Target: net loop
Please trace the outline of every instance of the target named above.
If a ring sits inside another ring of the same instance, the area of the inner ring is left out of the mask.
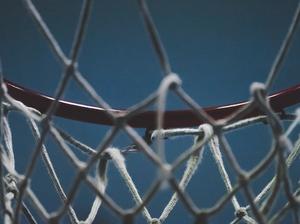
[[[253,85],[252,83],[251,89],[252,89],[255,102],[264,113],[266,113],[267,117],[271,127],[272,133],[273,131],[274,136],[276,136],[275,140],[277,141],[282,133],[283,133],[283,128],[280,120],[276,113],[274,112],[269,103],[267,98],[266,97],[265,87],[264,84],[258,83],[254,83]]]
[[[209,124],[206,123],[201,125],[197,128],[180,128],[168,129],[164,129],[156,130],[152,131],[151,137],[151,141],[153,141],[156,139],[171,139],[188,136],[192,135],[193,136],[197,135],[197,141],[200,141],[205,139],[210,136],[214,133],[214,131],[213,127]]]
[[[157,111],[157,129],[159,130],[163,128],[164,122],[164,113],[166,106],[166,102],[167,94],[170,88],[176,89],[180,84],[181,86],[181,81],[180,77],[177,74],[173,73],[168,74],[170,75],[165,76],[160,85],[158,89]],[[160,158],[165,162],[165,153],[164,146],[161,141],[161,139],[157,139],[157,152]]]

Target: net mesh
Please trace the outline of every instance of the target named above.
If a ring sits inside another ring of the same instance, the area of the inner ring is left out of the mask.
[[[252,97],[249,104],[226,119],[217,121],[213,120],[182,88],[180,77],[173,72],[160,38],[145,1],[138,0],[139,9],[160,63],[163,76],[161,83],[157,90],[147,98],[128,109],[128,113],[121,116],[112,112],[110,107],[94,89],[78,69],[77,60],[92,7],[92,0],[83,1],[80,19],[69,57],[64,53],[34,4],[29,0],[22,1],[56,57],[63,66],[63,74],[57,88],[54,101],[45,115],[35,109],[26,106],[9,95],[2,79],[1,89],[1,164],[0,168],[1,182],[0,188],[2,216],[5,223],[17,223],[24,219],[31,223],[38,223],[37,219],[49,223],[59,223],[66,214],[71,223],[92,223],[103,204],[125,223],[133,223],[137,215],[142,214],[147,223],[164,223],[172,212],[177,202],[181,201],[196,223],[208,223],[211,218],[221,212],[227,204],[232,203],[234,210],[232,223],[278,223],[288,215],[292,217],[294,223],[299,223],[299,186],[291,181],[289,168],[298,156],[300,148],[300,138],[292,143],[289,137],[300,120],[300,112],[298,108],[293,115],[288,116],[291,121],[286,129],[279,115],[273,111],[267,99],[267,95],[282,65],[292,41],[299,19],[300,6],[299,4],[285,38],[268,75],[265,83],[253,83],[250,88]],[[96,149],[89,147],[55,125],[52,118],[70,80],[75,80],[79,85],[99,107],[105,108],[114,123]],[[272,132],[272,144],[266,156],[249,172],[242,169],[225,136],[227,132],[252,125],[259,122],[265,122]],[[209,147],[227,191],[213,206],[206,208],[197,206],[185,190],[201,162],[205,145]],[[8,116],[13,110],[19,112],[25,117],[36,141],[30,160],[24,173],[18,173],[15,162],[15,151]],[[171,91],[193,111],[205,123],[197,128],[188,128],[164,130],[164,113],[166,105],[166,96]],[[157,168],[157,177],[145,194],[140,194],[126,166],[125,154],[137,149],[145,155]],[[35,167],[40,158],[43,163],[61,201],[61,206],[51,213],[46,208],[32,189],[30,182]],[[76,171],[76,177],[68,193],[64,189],[44,143],[48,135],[52,136]],[[109,164],[115,166],[129,190],[136,205],[129,209],[124,209],[105,192],[109,185],[107,179],[107,168]],[[130,118],[153,104],[157,104],[157,128],[151,132],[151,141],[156,141],[156,150],[134,129],[127,124]],[[194,136],[193,144],[179,155],[171,164],[165,160],[164,140],[187,135]],[[79,218],[72,204],[78,192],[79,186],[83,182],[92,190],[95,197],[88,215],[85,219]],[[159,216],[153,216],[147,207],[152,199],[164,185],[170,188],[174,193]],[[251,183],[268,168],[270,164],[275,164],[274,176],[256,196],[251,187]],[[135,144],[124,150],[109,146],[120,131],[124,131]],[[254,108],[259,108],[265,115],[240,120]],[[180,181],[176,180],[174,173],[183,163],[187,163]],[[75,147],[88,155],[88,161],[82,161],[73,151]],[[285,203],[274,211],[274,207],[281,191],[284,195]],[[243,194],[246,200],[246,205],[239,200],[239,193]],[[88,174],[91,169],[95,169],[95,176]],[[223,155],[228,161],[227,166],[223,160]],[[237,179],[237,183],[232,183],[232,179]],[[232,170],[229,175],[228,169]]]

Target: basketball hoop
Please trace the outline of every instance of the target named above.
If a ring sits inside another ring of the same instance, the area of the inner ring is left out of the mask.
[[[37,223],[41,220],[46,223],[58,223],[67,217],[70,223],[97,223],[96,218],[99,211],[104,205],[125,223],[134,223],[137,216],[141,215],[144,221],[151,224],[166,223],[178,201],[183,204],[188,214],[193,217],[195,223],[205,223],[222,211],[226,205],[231,203],[233,208],[232,223],[278,223],[282,220],[292,220],[296,223],[300,223],[299,212],[299,186],[291,181],[289,168],[299,155],[300,149],[300,138],[293,142],[290,137],[300,120],[300,110],[296,109],[294,113],[287,113],[286,108],[300,104],[300,83],[269,95],[270,89],[281,68],[293,41],[300,18],[300,2],[298,5],[291,24],[268,75],[265,83],[252,83],[250,87],[251,99],[247,101],[203,108],[185,92],[179,75],[174,73],[156,27],[147,6],[146,1],[138,0],[139,10],[160,64],[163,77],[157,89],[144,100],[127,109],[111,108],[84,77],[77,66],[79,53],[92,8],[92,0],[84,0],[70,56],[65,54],[35,6],[31,0],[23,0],[25,6],[56,57],[63,66],[63,74],[58,86],[56,93],[53,97],[45,95],[3,78],[2,66],[0,66],[1,80],[1,122],[0,187],[2,219],[4,223],[21,223],[25,220],[30,223]],[[272,144],[266,155],[249,172],[242,169],[225,136],[227,132],[247,127],[258,122],[267,124],[272,136]],[[226,191],[213,205],[207,208],[198,206],[186,190],[189,183],[205,158],[204,149],[207,145],[215,162]],[[18,112],[25,118],[36,142],[25,171],[21,173],[16,167],[15,156],[20,149],[14,149],[12,130],[8,116],[11,112]],[[72,120],[109,126],[109,129],[97,148],[90,147],[56,125],[54,115]],[[142,195],[126,164],[125,154],[137,151],[154,165],[158,175],[146,193]],[[47,170],[48,174],[62,205],[53,212],[49,212],[30,184],[33,177],[33,172],[40,158]],[[54,143],[59,146],[66,160],[70,161],[76,174],[68,192],[63,186],[59,175],[49,153],[46,143],[47,136],[51,136]],[[111,184],[107,178],[109,165],[113,165],[126,185],[135,204],[131,209],[125,209],[111,198],[107,190]],[[61,100],[69,80],[74,80],[88,95],[94,101],[96,106],[92,106]],[[93,192],[93,202],[87,216],[82,220],[72,204],[82,182]],[[174,161],[168,162],[165,158],[165,140],[185,136],[194,136],[194,141],[178,155]],[[173,193],[160,214],[154,216],[148,207],[150,202],[159,191],[159,189],[169,188]],[[271,163],[275,166],[273,177],[265,186],[254,193],[251,186],[255,179],[268,169]],[[166,94],[171,91],[189,108],[184,110],[166,110]],[[111,146],[112,142],[121,130],[132,140],[133,145],[121,149]],[[175,177],[175,173],[183,163],[187,164],[178,182]],[[87,156],[85,161],[75,154],[74,147]],[[283,194],[284,204],[276,204],[276,199]],[[140,136],[137,127],[147,130],[145,136]],[[157,106],[157,110],[147,110],[148,106]],[[283,124],[283,120],[289,120],[287,129]],[[242,194],[245,200],[240,199]]]

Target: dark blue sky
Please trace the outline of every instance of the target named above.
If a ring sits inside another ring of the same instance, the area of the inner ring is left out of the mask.
[[[249,85],[254,81],[264,81],[287,30],[297,4],[296,0],[283,1],[275,0],[253,0],[249,1],[219,0],[194,1],[170,0],[150,0],[149,6],[166,49],[174,72],[178,73],[182,79],[184,89],[201,105],[205,106],[249,99]],[[82,72],[103,98],[114,107],[126,108],[142,100],[157,88],[162,77],[157,59],[152,48],[138,11],[136,2],[131,0],[107,0],[95,2],[87,33],[79,59],[79,67]],[[0,0],[0,53],[6,78],[52,96],[61,74],[61,68],[44,39],[23,6],[21,0]],[[79,0],[67,1],[45,0],[34,2],[54,35],[66,53],[70,50],[81,4]],[[263,125],[249,131],[242,131],[232,138],[232,143],[241,162],[249,169],[266,153],[269,142],[269,133]],[[205,179],[216,177],[216,168],[207,150],[207,160],[204,161],[203,170],[193,181],[189,191],[196,199],[197,204],[204,207],[212,205],[224,189],[220,180],[203,183]],[[298,34],[285,65],[275,83],[274,91],[300,81],[299,73],[300,68],[299,59],[300,38]],[[70,131],[76,136],[94,146],[99,142],[106,128],[58,119],[59,124]],[[16,116],[17,122],[13,124],[18,142],[15,146],[27,145],[20,155],[25,156],[30,152],[29,133],[24,134],[25,122]],[[130,206],[129,197],[120,196],[114,192],[128,193],[124,185],[120,186],[118,176],[112,167],[112,186],[108,188],[111,195],[125,205]],[[72,82],[65,95],[65,99],[91,104],[93,102]],[[137,184],[144,193],[151,180],[141,180],[147,174],[150,178],[153,167],[146,165],[145,171],[141,170],[133,175],[138,179]],[[162,192],[151,205],[154,213],[158,214],[159,208],[165,203],[166,197]],[[167,223],[178,223],[186,212],[181,206]],[[52,152],[61,170],[70,169],[70,164],[65,165],[58,152]],[[136,156],[130,157],[132,171],[146,161]],[[168,108],[178,108],[184,106],[171,94]],[[122,135],[113,143],[119,146],[130,144],[129,140]],[[228,220],[232,219],[232,213],[221,214],[215,221]],[[74,206],[85,214],[87,205],[82,201]],[[57,200],[52,201],[46,197],[51,209],[55,208]],[[106,220],[110,220],[109,213],[105,209],[101,217]],[[44,188],[36,188],[40,196],[45,192]],[[175,143],[180,146],[187,142],[183,140]],[[20,162],[22,169],[26,163],[23,158]],[[71,180],[68,176],[65,185],[69,186]],[[180,152],[176,147],[175,152]],[[218,187],[213,184],[218,183]]]

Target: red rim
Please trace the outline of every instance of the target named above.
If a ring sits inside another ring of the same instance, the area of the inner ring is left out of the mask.
[[[60,101],[57,109],[55,115],[65,118],[79,121],[107,125],[114,125],[113,121],[107,114],[103,108],[95,107],[71,102],[65,101]],[[42,113],[45,113],[53,101],[53,98],[23,87],[8,80],[4,80],[8,88],[8,93],[14,98],[22,102],[27,106],[32,107],[38,110]],[[173,128],[199,126],[202,122],[195,114],[192,110],[172,110],[172,111],[165,111],[164,128]],[[300,102],[300,83],[294,86],[280,91],[270,96],[269,97],[270,103],[275,112],[283,112],[285,108],[292,106]],[[204,109],[210,116],[216,120],[228,117],[245,105],[249,103],[248,100],[244,102],[236,103],[225,105],[208,107]],[[128,122],[129,125],[136,128],[142,128],[151,129],[155,128],[156,120],[156,111],[144,111],[132,117]],[[260,110],[254,110],[246,116],[249,117],[253,117],[261,114]],[[125,114],[127,110],[111,109],[116,113]]]

